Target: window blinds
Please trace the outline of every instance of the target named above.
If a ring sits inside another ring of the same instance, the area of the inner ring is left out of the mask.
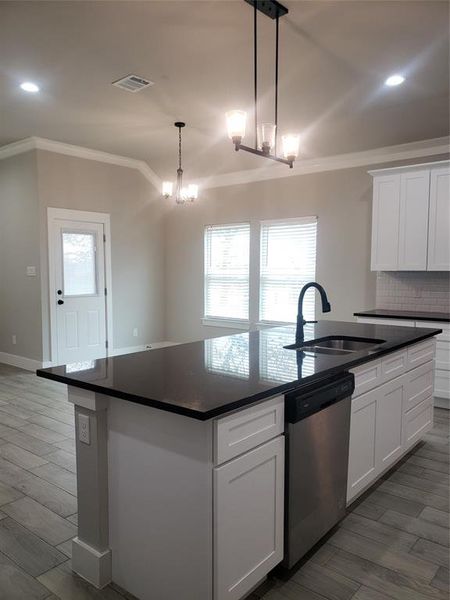
[[[316,216],[299,219],[291,219],[280,221],[267,221],[261,223],[260,296],[260,321],[296,322],[298,295],[303,285],[315,280],[317,220]],[[303,312],[305,320],[313,320],[315,313],[315,298],[312,290],[306,293],[303,306]]]
[[[235,224],[209,226],[205,227],[205,268],[204,272],[205,282],[204,289],[205,317],[249,320],[249,259],[250,225],[246,223]]]

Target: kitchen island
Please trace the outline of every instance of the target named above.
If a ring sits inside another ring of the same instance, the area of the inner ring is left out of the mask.
[[[73,570],[100,588],[111,581],[143,600],[219,600],[244,598],[283,557],[284,394],[322,380],[327,376],[351,370],[355,376],[350,442],[348,503],[354,499],[419,440],[432,423],[429,376],[434,354],[434,338],[441,330],[325,321],[304,327],[304,342],[331,336],[371,338],[380,342],[368,349],[345,353],[299,352],[284,348],[295,343],[295,327],[279,327],[83,363],[38,370],[38,375],[69,384],[69,400],[75,404],[76,416],[79,517],[79,533],[73,544]]]

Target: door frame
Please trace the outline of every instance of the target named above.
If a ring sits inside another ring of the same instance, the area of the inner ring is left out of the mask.
[[[106,349],[106,357],[110,356],[112,352],[113,326],[112,278],[111,251],[111,238],[110,217],[110,213],[105,213],[47,207],[47,230],[48,264],[49,271],[48,282],[48,292],[50,319],[50,358],[51,364],[57,364],[57,325],[56,304],[52,300],[56,286],[55,277],[55,259],[52,246],[53,242],[52,235],[54,221],[65,220],[90,223],[96,223],[103,224],[105,237],[104,244],[104,254],[105,286],[107,291],[105,299],[106,339],[107,344]]]

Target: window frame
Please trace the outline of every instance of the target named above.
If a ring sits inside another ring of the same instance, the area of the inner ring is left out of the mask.
[[[203,315],[201,321],[203,325],[237,329],[248,330],[250,325],[250,259],[251,253],[250,249],[251,245],[251,223],[248,221],[236,221],[238,222],[216,223],[211,223],[204,225],[203,230]],[[248,272],[248,302],[247,311],[249,315],[247,319],[206,315],[207,297],[207,271],[206,267],[207,263],[207,232],[209,228],[216,228],[237,227],[240,226],[248,226],[249,241],[248,258],[249,265]]]
[[[202,325],[209,326],[242,330],[249,330],[252,325],[257,329],[261,329],[273,326],[288,326],[296,322],[292,321],[261,320],[261,258],[262,254],[261,235],[263,225],[290,224],[309,224],[316,223],[316,239],[315,270],[317,274],[317,242],[319,220],[317,214],[299,217],[293,217],[256,221],[244,221],[223,223],[205,224],[203,230],[203,246],[204,250],[203,261],[203,315],[201,319]],[[207,281],[206,266],[206,232],[209,227],[217,227],[236,226],[239,225],[249,225],[249,271],[248,280],[249,284],[248,319],[244,319],[229,317],[222,317],[206,316],[205,312],[206,306]],[[252,319],[252,313],[257,316]],[[252,311],[252,304],[254,304],[254,310]]]
[[[311,216],[297,217],[293,217],[278,219],[263,220],[259,222],[258,266],[259,264],[258,283],[258,298],[258,318],[256,325],[260,327],[275,326],[287,326],[296,323],[296,320],[291,321],[266,320],[261,318],[261,279],[262,281],[261,272],[262,244],[262,233],[263,225],[274,225],[285,224],[289,225],[302,224],[316,224],[316,235],[315,258],[315,275],[316,277],[317,261],[317,245],[318,219],[317,215],[309,215]],[[315,320],[316,316],[315,304],[314,306],[314,313],[312,319]],[[250,301],[251,299],[251,292],[250,294]]]

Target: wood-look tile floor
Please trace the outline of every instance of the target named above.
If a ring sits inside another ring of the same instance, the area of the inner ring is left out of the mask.
[[[436,409],[434,429],[426,437],[425,443],[419,446],[360,501],[321,547],[288,578],[274,576],[250,596],[249,600],[449,600],[449,594],[449,412]],[[70,560],[71,540],[77,532],[77,514],[73,407],[68,404],[65,385],[37,378],[33,373],[0,364],[0,600],[123,600],[124,596],[111,587],[98,591],[72,573]]]

